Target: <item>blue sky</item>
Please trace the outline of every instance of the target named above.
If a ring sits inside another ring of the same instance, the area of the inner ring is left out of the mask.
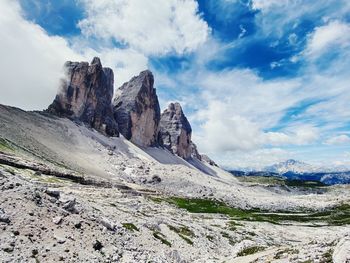
[[[13,89],[0,102],[29,109],[44,108],[53,98],[61,72],[61,66],[65,60],[90,60],[94,56],[100,56],[104,65],[114,69],[116,88],[145,68],[150,68],[155,75],[157,92],[163,109],[171,101],[180,101],[193,126],[193,139],[198,145],[200,150],[208,154],[225,167],[234,168],[253,167],[257,169],[270,164],[292,158],[323,165],[344,165],[350,167],[350,4],[348,0],[325,0],[313,1],[291,0],[153,0],[100,0],[22,0],[16,1],[4,0],[1,7],[0,34],[3,40],[0,49],[4,58],[1,66],[25,71],[23,79],[14,81],[9,75],[8,80]],[[24,94],[20,99],[17,94]]]

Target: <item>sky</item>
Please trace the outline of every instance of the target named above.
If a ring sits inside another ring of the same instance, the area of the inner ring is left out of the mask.
[[[94,56],[99,56],[104,66],[114,69],[116,88],[144,69],[150,69],[155,77],[155,85],[162,109],[170,102],[179,101],[192,125],[192,138],[202,153],[206,153],[226,169],[261,169],[265,166],[292,158],[313,164],[330,166],[337,165],[350,167],[350,0],[320,0],[314,1],[292,0],[82,0],[0,0],[0,77],[0,103],[30,110],[41,110],[51,103],[58,89],[59,79],[63,77],[63,65],[65,61],[91,61]]]

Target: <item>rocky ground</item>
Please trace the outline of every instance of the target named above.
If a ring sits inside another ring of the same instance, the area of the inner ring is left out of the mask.
[[[12,108],[0,106],[0,113],[0,221],[0,258],[2,262],[245,262],[350,262],[350,235],[348,207],[350,198],[349,186],[332,186],[321,192],[262,185],[253,185],[238,181],[220,168],[199,162],[189,163],[161,149],[149,148],[141,149],[122,138],[110,138],[65,119],[54,118],[40,113],[28,113]],[[326,215],[312,216],[322,210]]]

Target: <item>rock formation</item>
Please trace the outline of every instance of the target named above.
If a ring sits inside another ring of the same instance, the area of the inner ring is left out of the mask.
[[[73,120],[82,122],[109,136],[115,136],[119,135],[117,128],[117,124],[114,118],[112,109],[113,85],[114,80],[113,71],[109,68],[103,68],[99,58],[95,57],[92,61],[90,65],[86,62],[66,62],[65,67],[67,75],[66,79],[62,81],[61,88],[54,101],[49,107],[47,111],[53,114],[63,117],[67,117]]]
[[[173,153],[185,159],[188,159],[192,157],[200,158],[196,145],[191,141],[191,137],[192,131],[190,124],[185,116],[179,103],[170,103],[167,109],[162,113],[159,126],[159,136],[158,134],[160,144],[166,148]]]
[[[202,154],[201,157],[201,161],[207,162],[209,165],[219,167],[211,158],[206,155]]]
[[[127,139],[140,146],[153,146],[157,145],[157,133],[160,116],[160,109],[156,91],[153,87],[154,81],[153,74],[147,70],[140,73],[139,76],[133,77],[130,81],[125,83],[116,91],[116,95],[113,103],[114,109],[114,115],[118,125],[119,132]]]

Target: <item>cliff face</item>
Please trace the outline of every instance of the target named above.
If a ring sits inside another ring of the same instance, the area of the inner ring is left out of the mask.
[[[118,136],[119,132],[127,139],[139,146],[145,147],[152,146],[161,146],[166,148],[171,152],[186,160],[194,158],[202,161],[202,157],[198,152],[197,147],[191,140],[192,131],[191,126],[183,112],[180,103],[171,103],[165,111],[161,114],[158,99],[154,86],[154,78],[152,73],[148,70],[142,72],[116,90],[115,98],[112,103],[114,75],[112,70],[108,68],[103,68],[99,58],[94,58],[90,64],[86,62],[66,62],[65,66],[67,75],[66,79],[62,81],[60,90],[52,104],[49,106],[47,111],[61,117],[66,117],[76,121],[84,123],[104,134],[111,136]]]
[[[179,103],[171,103],[166,110],[162,113],[159,126],[159,143],[173,153],[185,159],[190,158],[194,149],[196,149],[192,144],[191,140],[191,136],[192,130],[190,124],[185,116]]]
[[[114,78],[113,71],[109,68],[103,68],[99,58],[94,58],[90,65],[86,62],[66,62],[65,67],[67,75],[67,79],[63,80],[61,86],[60,90],[52,104],[48,108],[48,112],[63,117],[67,117],[73,120],[80,121],[105,134],[111,136],[118,136],[117,124],[114,118],[112,108],[113,86]]]
[[[153,146],[157,145],[157,133],[160,116],[160,109],[156,91],[153,87],[154,81],[153,74],[147,70],[140,73],[139,76],[133,77],[130,81],[125,83],[117,90],[113,105],[114,116],[117,122],[120,133],[127,139],[140,146]]]

